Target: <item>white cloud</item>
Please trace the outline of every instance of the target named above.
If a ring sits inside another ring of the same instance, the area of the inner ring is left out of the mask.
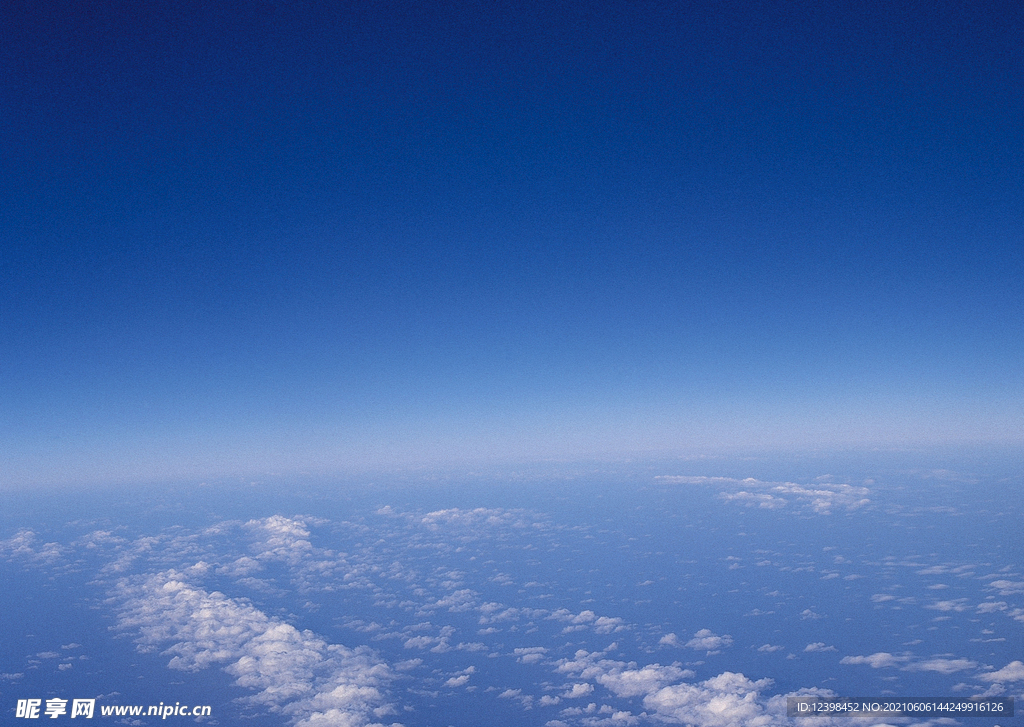
[[[946,600],[938,601],[924,607],[924,608],[946,612],[962,612],[968,610],[965,597],[960,599]]]
[[[693,649],[700,650],[714,651],[731,645],[733,642],[731,635],[717,635],[708,629],[702,629],[695,633],[693,638],[686,642],[685,646]]]
[[[897,656],[887,652],[877,652],[867,656],[850,656],[844,657],[840,660],[840,664],[859,665],[866,664],[874,668],[881,668],[897,666],[904,663],[909,660],[909,657],[903,656]]]
[[[594,631],[599,634],[608,634],[625,630],[627,628],[624,623],[623,619],[616,617],[610,617],[600,616],[594,622]]]
[[[409,638],[404,643],[404,648],[409,649],[415,648],[420,649],[424,649],[436,645],[439,641],[438,637],[427,636],[423,635]]]
[[[819,484],[809,487],[789,482],[783,483],[766,482],[751,478],[741,480],[723,477],[679,476],[657,476],[656,480],[667,483],[705,485],[713,485],[723,488],[720,498],[768,509],[776,509],[786,506],[791,499],[811,507],[816,513],[828,515],[838,506],[851,511],[867,505],[871,502],[867,496],[870,492],[869,488],[840,484]],[[732,492],[728,490],[737,487],[743,488]]]
[[[823,642],[816,642],[807,645],[804,650],[804,652],[833,652],[838,650],[833,646],[828,646]]]
[[[773,683],[767,679],[752,681],[741,674],[726,672],[698,684],[678,684],[667,686],[647,695],[643,701],[644,708],[655,712],[661,719],[699,727],[766,727],[775,721],[772,716],[765,713],[764,705],[759,698],[761,691]]]
[[[780,645],[775,645],[765,644],[759,647],[758,646],[758,651],[768,653],[775,652],[783,649],[784,647]]]
[[[0,541],[0,557],[15,558],[26,560],[33,562],[50,564],[59,559],[63,551],[62,547],[56,543],[39,543],[35,532],[29,529],[22,529],[10,538]]]
[[[578,650],[573,659],[563,659],[558,662],[557,671],[587,680],[595,681],[620,697],[628,697],[648,694],[670,683],[692,676],[693,672],[674,665],[666,666],[655,664],[639,667],[632,663],[600,658],[600,653]]]
[[[258,551],[261,558],[271,558],[283,561],[293,566],[302,563],[313,552],[313,547],[309,540],[310,533],[303,521],[278,515],[260,520],[252,520],[246,523],[246,528],[253,532],[256,537],[254,548]]]
[[[994,602],[988,601],[990,602],[984,602],[979,604],[976,609],[978,613],[989,613],[1006,610],[1008,608],[1008,604],[1004,601]]]
[[[547,651],[546,647],[525,647],[523,648],[515,648],[513,652],[519,662],[526,664],[535,663],[542,661]]]
[[[1013,682],[1024,681],[1024,662],[1016,660],[1011,662],[999,670],[978,675],[978,678],[986,681],[997,682]]]
[[[997,589],[1000,595],[1008,595],[1024,593],[1024,582],[1011,581],[1007,580],[996,580],[988,584],[988,587]]]
[[[566,692],[562,694],[562,697],[568,699],[579,698],[591,694],[594,690],[593,685],[588,683],[574,683]]]
[[[384,691],[392,678],[392,671],[366,647],[354,649],[327,643],[309,631],[301,631],[278,619],[268,616],[247,602],[188,585],[180,572],[170,571],[119,582],[114,593],[120,603],[118,627],[137,632],[139,647],[144,650],[167,647],[164,653],[172,656],[169,667],[192,672],[219,665],[236,679],[236,684],[255,693],[244,700],[288,716],[297,727],[318,727],[322,725],[367,725],[394,709],[386,702]]]
[[[977,662],[965,659],[934,658],[908,664],[908,665],[902,668],[906,671],[931,671],[945,674],[949,674],[964,670],[973,668],[977,666]]]

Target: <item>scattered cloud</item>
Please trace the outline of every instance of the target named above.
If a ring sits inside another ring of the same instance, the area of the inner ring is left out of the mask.
[[[887,652],[877,652],[867,656],[848,656],[844,657],[840,660],[840,664],[858,665],[865,664],[870,666],[875,669],[902,665],[909,660],[909,656],[897,656]]]
[[[593,685],[588,683],[574,683],[561,697],[569,699],[579,698],[590,695],[594,690]]]
[[[934,658],[911,663],[902,668],[906,671],[927,671],[936,672],[944,674],[950,674],[968,669],[972,669],[978,666],[977,662],[966,659]]]
[[[180,572],[169,571],[131,580],[120,580],[113,593],[119,604],[118,628],[137,633],[136,642],[141,650],[164,649],[163,654],[172,655],[168,667],[192,673],[218,665],[235,678],[235,683],[253,693],[243,701],[289,716],[297,727],[311,727],[330,724],[367,725],[395,709],[386,699],[386,690],[393,672],[366,647],[352,649],[336,644],[329,644],[309,631],[300,631],[277,618],[270,617],[247,602],[188,585]]]
[[[827,645],[823,642],[809,643],[804,649],[804,652],[832,652],[837,651],[836,647]]]
[[[1024,662],[1017,660],[1011,662],[1001,669],[994,671],[981,674],[976,677],[984,681],[997,682],[1019,682],[1024,681]]]
[[[715,651],[730,646],[733,642],[731,635],[717,635],[708,629],[701,629],[695,633],[693,638],[686,642],[685,646],[697,650]]]

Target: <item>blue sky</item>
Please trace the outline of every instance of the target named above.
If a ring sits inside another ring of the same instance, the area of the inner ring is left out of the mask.
[[[18,2],[3,29],[0,136],[0,454],[7,484],[401,466],[486,458],[535,458],[789,448],[1021,442],[1024,140],[1023,10],[1010,3],[361,3],[64,3],[60,7]]]

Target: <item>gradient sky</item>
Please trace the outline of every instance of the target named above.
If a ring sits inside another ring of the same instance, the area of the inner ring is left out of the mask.
[[[634,452],[690,453],[741,447],[899,446],[980,442],[1020,444],[1024,436],[1024,7],[1020,3],[676,2],[40,2],[10,0],[0,32],[0,482],[19,484],[342,469],[498,458],[617,456]]]

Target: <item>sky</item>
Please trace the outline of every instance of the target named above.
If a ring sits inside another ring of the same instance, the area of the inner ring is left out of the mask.
[[[0,37],[0,482],[6,486],[403,466],[497,459],[563,458],[744,449],[1020,445],[1024,436],[1024,245],[1024,45],[1024,7],[1015,3],[911,2],[399,2],[37,3],[10,1]]]

